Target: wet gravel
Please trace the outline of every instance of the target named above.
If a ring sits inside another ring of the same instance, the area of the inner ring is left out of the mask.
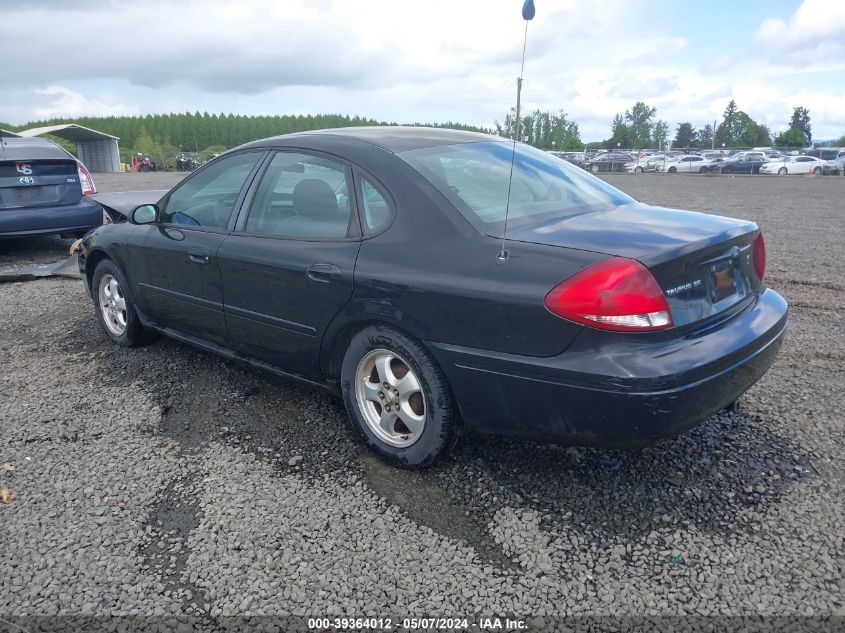
[[[470,437],[440,466],[427,472],[398,472],[381,464],[352,436],[341,403],[325,395],[164,339],[144,349],[124,350],[108,344],[80,282],[61,278],[0,285],[0,465],[0,486],[12,492],[11,503],[1,505],[0,619],[19,623],[28,615],[142,615],[174,620],[174,630],[204,630],[242,615],[341,616],[521,616],[538,630],[560,615],[845,616],[845,419],[845,257],[845,178],[677,177],[612,176],[607,179],[643,201],[755,219],[764,229],[769,251],[768,282],[791,301],[791,328],[776,366],[745,397],[739,412],[723,413],[682,437],[636,452],[595,450]],[[68,241],[46,238],[0,245],[0,268],[61,259]],[[180,174],[99,176],[100,190],[167,188]]]

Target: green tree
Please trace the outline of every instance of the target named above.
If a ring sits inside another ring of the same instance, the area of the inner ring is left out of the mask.
[[[770,129],[764,124],[755,124],[757,128],[753,130],[753,140],[751,144],[753,146],[770,146],[772,143],[772,135]]]
[[[777,136],[775,143],[778,147],[797,148],[805,147],[806,143],[806,139],[804,133],[799,129],[791,127]]]
[[[637,101],[631,109],[625,113],[625,119],[629,132],[629,140],[632,148],[644,148],[652,145],[653,127],[652,120],[656,113],[656,108],[648,106],[643,101]]]
[[[713,127],[711,124],[707,124],[697,132],[697,143],[698,147],[705,148],[711,147],[713,142]]]
[[[523,118],[520,128],[520,136],[529,144],[542,149],[580,149],[582,145],[578,124],[568,120],[567,114],[562,110],[555,114],[537,110]],[[495,121],[495,133],[506,138],[514,138],[515,112],[513,108],[505,117],[503,125]]]
[[[690,122],[684,122],[679,124],[676,133],[672,146],[676,148],[681,148],[696,147],[698,144],[698,137],[695,129]]]
[[[771,144],[771,136],[767,127],[757,123],[746,113],[738,109],[735,101],[731,100],[725,111],[722,123],[717,128],[715,132],[715,143],[718,147],[723,144],[728,147],[746,147],[767,145]]]
[[[805,145],[810,145],[812,142],[812,138],[809,112],[805,107],[798,106],[793,109],[793,113],[790,122],[790,129],[795,129],[800,131],[805,136]]]
[[[609,148],[623,147],[626,148],[630,147],[631,137],[631,132],[622,114],[616,114],[611,125],[611,138],[605,142],[605,146]]]
[[[655,123],[652,135],[652,140],[656,146],[661,148],[665,147],[669,138],[669,125],[661,119]]]
[[[731,99],[723,115],[723,121],[717,128],[715,132],[715,140],[717,145],[723,144],[730,147],[735,145],[736,141],[742,133],[739,126],[738,116],[740,112],[735,101]]]
[[[149,132],[143,126],[137,136],[133,148],[134,154],[139,154],[150,157],[154,160],[160,154],[160,147]]]

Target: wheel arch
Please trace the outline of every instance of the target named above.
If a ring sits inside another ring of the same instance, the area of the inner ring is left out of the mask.
[[[93,276],[97,266],[101,262],[105,260],[110,260],[114,261],[112,257],[103,249],[96,249],[88,252],[85,259],[85,274],[88,286],[92,294],[94,293],[93,284]]]
[[[424,328],[412,317],[392,307],[364,302],[366,303],[348,305],[345,310],[332,321],[323,337],[320,350],[320,369],[327,383],[333,387],[338,387],[343,359],[350,342],[354,336],[367,327],[377,325],[394,328],[417,340],[434,359],[434,355],[423,342],[424,338],[421,334]]]

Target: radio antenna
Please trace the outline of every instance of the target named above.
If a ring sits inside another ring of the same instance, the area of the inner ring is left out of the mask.
[[[497,262],[504,263],[509,257],[509,253],[506,249],[506,240],[509,212],[509,206],[511,194],[515,155],[516,144],[520,136],[521,116],[520,118],[521,100],[521,93],[523,78],[527,40],[528,23],[535,17],[535,9],[533,0],[525,0],[522,9],[522,16],[525,21],[525,28],[520,73],[517,79],[517,97],[516,101],[514,130],[511,161],[509,175],[506,206],[504,225],[501,250],[497,256]]]

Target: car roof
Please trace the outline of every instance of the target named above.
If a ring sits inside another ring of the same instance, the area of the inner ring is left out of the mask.
[[[335,128],[296,133],[272,137],[253,142],[241,147],[268,147],[293,144],[298,141],[307,141],[316,137],[347,139],[362,142],[395,153],[444,145],[468,143],[504,141],[508,140],[494,135],[442,128],[403,126],[361,126],[359,127]]]
[[[47,139],[32,137],[6,137],[0,143],[0,160],[33,160],[56,159],[74,159],[71,155],[58,145]]]

